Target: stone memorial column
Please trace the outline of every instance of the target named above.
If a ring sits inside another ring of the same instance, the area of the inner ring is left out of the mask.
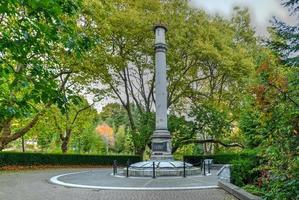
[[[151,160],[172,160],[173,158],[171,152],[171,138],[170,133],[167,126],[167,85],[166,62],[166,53],[167,49],[165,39],[165,34],[167,30],[166,26],[161,25],[157,25],[154,27],[155,35],[155,69],[156,77],[155,84],[156,116],[156,123],[155,130],[152,137],[152,153]]]

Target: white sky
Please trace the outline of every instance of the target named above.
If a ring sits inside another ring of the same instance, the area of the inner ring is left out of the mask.
[[[194,7],[200,8],[211,14],[218,14],[226,17],[230,17],[234,6],[236,6],[249,8],[251,15],[252,24],[256,29],[258,35],[266,35],[266,28],[270,25],[269,20],[274,16],[275,16],[282,20],[293,24],[298,22],[295,17],[290,17],[287,9],[280,5],[281,0],[191,0],[191,5],[196,6]]]

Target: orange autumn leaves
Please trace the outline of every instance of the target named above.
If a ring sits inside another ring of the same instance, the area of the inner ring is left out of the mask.
[[[109,146],[114,146],[115,142],[114,132],[113,131],[113,127],[112,129],[109,125],[105,124],[101,124],[96,127],[96,131],[103,139]]]
[[[286,93],[288,89],[288,83],[287,79],[284,75],[280,73],[270,66],[269,62],[266,61],[259,66],[256,71],[257,76],[260,77],[260,82],[252,87],[252,91],[255,95],[256,99],[256,103],[263,109],[268,109],[266,108],[270,105],[277,95]]]

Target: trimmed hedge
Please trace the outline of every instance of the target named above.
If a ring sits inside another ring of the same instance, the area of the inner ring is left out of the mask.
[[[44,165],[111,165],[115,159],[119,165],[125,165],[128,160],[132,163],[138,162],[142,160],[140,156],[124,155],[94,155],[72,154],[58,154],[36,153],[31,153],[9,152],[0,152],[0,167],[5,166],[21,166]]]
[[[204,159],[213,159],[213,163],[216,164],[231,164],[233,160],[246,159],[257,159],[257,155],[254,153],[218,153],[220,154],[210,155],[188,155],[184,156],[184,160],[194,165],[200,165],[201,161]]]

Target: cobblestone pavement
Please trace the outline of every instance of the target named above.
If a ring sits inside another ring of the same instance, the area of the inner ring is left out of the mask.
[[[3,200],[161,200],[211,200],[237,200],[233,196],[220,189],[191,190],[169,191],[130,191],[108,190],[97,190],[89,189],[69,188],[49,183],[49,178],[56,175],[73,172],[87,170],[89,169],[49,169],[45,170],[33,170],[13,172],[0,172],[0,199]]]

